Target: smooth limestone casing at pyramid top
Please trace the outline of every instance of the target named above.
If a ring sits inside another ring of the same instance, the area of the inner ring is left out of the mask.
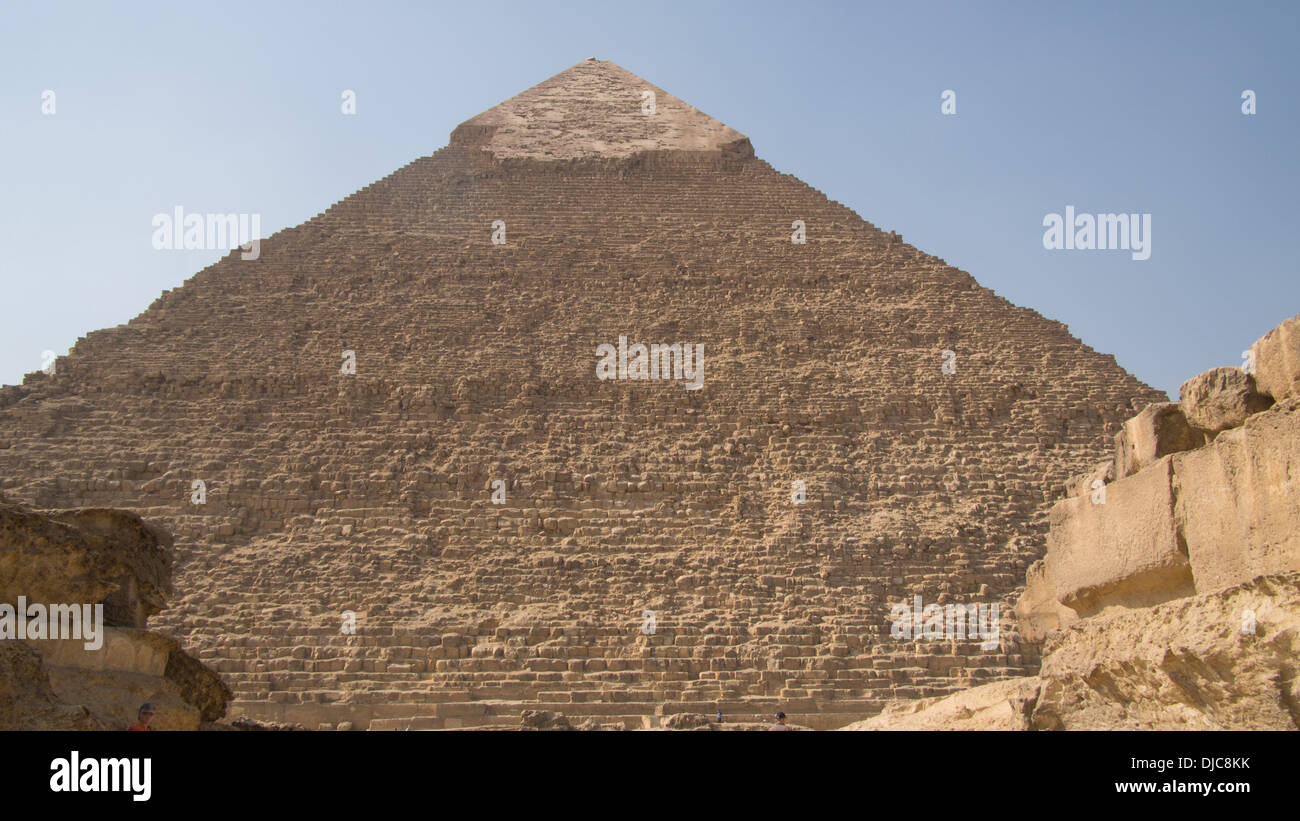
[[[607,61],[585,61],[455,129],[450,144],[352,195],[306,223],[264,240],[256,261],[233,253],[163,296],[127,325],[88,334],[46,375],[0,390],[0,473],[8,496],[43,507],[129,507],[176,534],[175,603],[151,625],[169,630],[235,689],[231,715],[363,727],[517,725],[521,708],[556,709],[609,722],[688,710],[745,718],[784,708],[798,723],[830,727],[875,714],[886,699],[931,696],[1036,668],[1036,650],[1016,637],[1008,615],[1028,564],[1043,555],[1046,511],[1066,480],[1104,458],[1120,422],[1160,395],[1035,311],[1019,308],[757,158],[743,136]],[[905,642],[890,637],[890,607],[920,594],[926,603],[1001,603],[1006,620],[996,650],[968,641]],[[597,345],[629,343],[703,344],[703,389],[686,391],[681,380],[598,380]],[[806,222],[807,244],[791,243],[793,220]],[[191,504],[192,481],[206,482],[206,504]],[[343,350],[355,351],[356,375],[341,374]],[[492,504],[492,481],[505,481],[506,503]],[[806,483],[806,504],[793,504],[792,482]],[[493,221],[505,222],[505,245],[492,244]],[[341,633],[344,610],[355,614],[356,634]],[[655,92],[655,114],[643,114],[644,90]],[[955,351],[955,373],[943,373],[943,351]]]

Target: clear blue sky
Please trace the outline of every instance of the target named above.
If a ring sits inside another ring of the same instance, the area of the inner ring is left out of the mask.
[[[590,55],[613,61],[749,136],[759,156],[974,277],[1011,301],[1066,323],[1074,334],[1157,388],[1176,394],[1180,382],[1212,366],[1240,364],[1240,351],[1278,322],[1300,312],[1300,282],[1296,262],[1300,3],[652,3],[189,3],[5,3],[0,21],[0,383],[13,384],[40,367],[43,349],[63,354],[85,332],[125,322],[223,253],[153,250],[151,218],[180,204],[190,211],[261,213],[263,236],[304,221],[350,193],[443,145],[455,125]],[[1152,256],[1141,262],[1120,251],[1045,251],[1042,218],[1069,205],[1083,212],[1151,213]],[[357,116],[339,113],[343,89],[357,92]],[[957,115],[939,113],[944,89],[957,92]],[[1257,92],[1257,115],[1241,114],[1242,90]],[[54,116],[40,113],[45,89],[56,92]]]

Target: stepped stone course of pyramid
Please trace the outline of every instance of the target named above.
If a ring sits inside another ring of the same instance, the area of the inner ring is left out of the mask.
[[[1048,511],[1068,480],[1104,458],[1123,420],[1163,397],[1038,313],[1015,306],[754,156],[747,138],[606,61],[585,61],[456,128],[449,145],[362,189],[306,223],[264,240],[258,260],[227,255],[125,325],[88,334],[46,374],[0,390],[0,491],[36,507],[127,507],[175,534],[175,598],[153,621],[226,679],[236,695],[230,714],[316,726],[445,728],[518,724],[523,709],[639,727],[684,711],[757,721],[781,708],[802,726],[834,727],[874,715],[888,699],[930,697],[1037,670],[1037,646],[1018,637],[1010,613],[1031,562],[1043,556]],[[918,595],[927,603],[1002,603],[1006,618],[994,649],[973,641],[901,641],[890,637],[890,607]],[[681,379],[599,380],[597,346],[629,343],[704,345],[703,388],[686,391]],[[655,90],[655,114],[643,113],[643,90]],[[794,220],[806,224],[806,243],[791,242]],[[205,503],[194,504],[193,481],[205,482]],[[344,351],[355,352],[355,373],[343,373]],[[341,630],[345,610],[355,615],[355,634]]]

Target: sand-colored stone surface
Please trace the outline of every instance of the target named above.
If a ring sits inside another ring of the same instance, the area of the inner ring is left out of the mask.
[[[23,595],[30,601],[103,602],[108,624],[142,627],[147,617],[159,611],[171,592],[172,540],[168,533],[143,521],[138,515],[127,511],[106,509],[63,510],[49,514],[27,509],[0,499],[0,601],[14,603]]]
[[[967,730],[1300,730],[1300,655],[1295,644],[1300,633],[1300,573],[1268,576],[1220,592],[1181,599],[1145,609],[1123,610],[1083,620],[1053,636],[1044,648],[1042,670],[1038,676],[989,684],[939,699],[893,704],[877,717],[845,726],[850,730],[962,729]],[[1253,625],[1253,634],[1242,629],[1246,623]]]
[[[165,531],[126,511],[103,509],[40,512],[0,498],[0,602],[15,608],[23,599],[30,606],[103,605],[104,625],[87,633],[81,616],[60,623],[60,628],[84,631],[77,638],[8,636],[0,644],[0,729],[123,729],[134,721],[140,704],[152,701],[158,709],[152,725],[157,730],[197,730],[202,722],[222,719],[232,694],[217,674],[186,654],[176,639],[135,626],[166,605],[166,593],[171,590],[171,538]]]
[[[604,62],[578,66],[460,127],[448,146],[360,190],[310,221],[263,240],[257,261],[233,253],[166,294],[128,324],[88,334],[47,374],[0,390],[0,482],[10,496],[43,507],[124,507],[165,526],[176,538],[175,598],[151,621],[220,673],[237,695],[232,714],[311,727],[389,721],[438,728],[517,725],[524,709],[635,726],[661,709],[764,723],[780,708],[796,723],[829,728],[876,713],[890,698],[925,698],[1038,669],[1036,650],[1009,637],[994,648],[892,639],[889,612],[895,602],[999,603],[1009,612],[1030,563],[1044,555],[1048,511],[1068,479],[1105,459],[1122,421],[1162,396],[1037,312],[1012,305],[945,261],[926,254],[752,155],[741,135],[657,92],[655,115],[641,113],[641,81]],[[673,380],[597,380],[597,345],[701,343],[708,363],[700,391]],[[343,351],[356,352],[356,374],[341,373]],[[193,481],[206,482],[206,503],[191,503]],[[806,225],[806,244],[791,242],[796,219]],[[495,220],[504,223],[504,244],[492,244]]]
[[[1253,376],[1245,373],[1238,367],[1220,367],[1205,372],[1183,383],[1179,390],[1181,408],[1189,424],[1197,429],[1213,434],[1242,425],[1249,416],[1266,409],[1274,403],[1271,398],[1258,392]]]
[[[1022,638],[1030,642],[1040,642],[1050,633],[1070,625],[1079,619],[1079,613],[1059,601],[1056,586],[1045,561],[1041,559],[1032,564],[1027,571],[1025,589],[1018,600],[1014,610]]]
[[[1015,688],[1007,681],[940,698],[891,703],[877,718],[849,725],[854,729],[1300,729],[1300,686],[1297,642],[1300,608],[1300,395],[1274,404],[1249,400],[1254,388],[1248,380],[1218,368],[1184,384],[1183,398],[1220,406],[1202,419],[1235,421],[1202,447],[1182,448],[1097,491],[1087,492],[1104,471],[1097,467],[1066,484],[1072,495],[1053,507],[1047,557],[1031,565],[1015,612],[1022,641],[1043,642],[1041,672]],[[1147,441],[1160,437],[1162,422],[1176,405],[1151,407],[1125,425],[1125,433],[1147,431]],[[1283,337],[1291,319],[1263,339]],[[1117,450],[1139,438],[1120,435]]]
[[[1073,497],[1060,501],[1052,509],[1045,570],[1055,589],[1057,601],[1086,617],[1112,604],[1140,607],[1195,593],[1191,567],[1175,521],[1171,457],[1165,457],[1144,470],[1107,487],[1104,502],[1095,502],[1091,496]]]
[[[1047,555],[1041,570],[1027,574],[1027,591],[1020,601],[1025,620],[1043,626],[1052,618],[1058,603],[1085,617],[1110,606],[1142,607],[1200,592],[1212,592],[1267,574],[1300,570],[1300,405],[1300,396],[1248,416],[1240,426],[1221,432],[1214,440],[1198,448],[1169,455],[1122,480],[1104,486],[1104,495],[1072,496],[1052,508]],[[1042,585],[1049,578],[1053,596]]]
[[[98,717],[82,705],[64,702],[54,691],[50,682],[49,671],[44,667],[41,655],[26,643],[17,641],[0,641],[0,730],[99,730],[122,729],[116,722]]]
[[[1039,680],[1036,676],[1004,680],[975,687],[944,697],[890,703],[880,715],[840,728],[852,731],[895,731],[936,730],[1021,731],[1030,729],[1029,715],[1037,696]]]
[[[1300,315],[1284,321],[1254,343],[1251,349],[1255,366],[1254,377],[1259,391],[1270,396],[1277,402],[1300,394]]]
[[[747,137],[611,62],[591,59],[581,62],[463,123],[451,135],[451,144],[473,146],[499,159],[566,160],[585,158],[623,158],[649,151],[695,152],[744,157],[753,154]],[[650,109],[646,92],[653,92],[653,114]]]
[[[1167,455],[1199,447],[1207,441],[1206,435],[1190,426],[1179,403],[1155,403],[1145,407],[1140,413],[1127,421],[1115,438],[1114,479],[1119,480],[1137,473]]]
[[[1300,658],[1296,644],[1300,631],[1300,574],[1267,576],[1220,592],[1176,600],[1145,610],[1122,611],[1080,622],[1048,640],[1045,646],[1039,694],[1032,711],[1033,729],[1300,729]],[[1242,631],[1253,612],[1255,633]]]
[[[1176,514],[1179,532],[1184,541],[1198,592],[1211,592],[1247,580],[1257,575],[1300,570],[1300,395],[1248,418],[1242,426],[1223,433],[1208,446],[1171,457],[1178,502]]]

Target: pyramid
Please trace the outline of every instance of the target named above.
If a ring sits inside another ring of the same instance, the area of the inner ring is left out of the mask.
[[[887,699],[929,697],[1036,670],[1037,652],[1005,618],[995,647],[969,641],[904,641],[891,636],[891,608],[900,603],[1010,604],[1044,546],[1047,510],[1067,480],[1106,458],[1121,421],[1162,396],[1037,312],[1016,306],[755,156],[746,137],[611,63],[588,59],[457,127],[448,144],[264,242],[255,261],[232,252],[122,326],[88,334],[46,374],[0,389],[0,491],[36,507],[127,507],[175,534],[174,604],[152,620],[225,678],[237,697],[230,714],[316,726],[447,728],[517,724],[525,708],[636,728],[681,711],[756,720],[782,708],[801,724],[832,728],[876,714]]]

